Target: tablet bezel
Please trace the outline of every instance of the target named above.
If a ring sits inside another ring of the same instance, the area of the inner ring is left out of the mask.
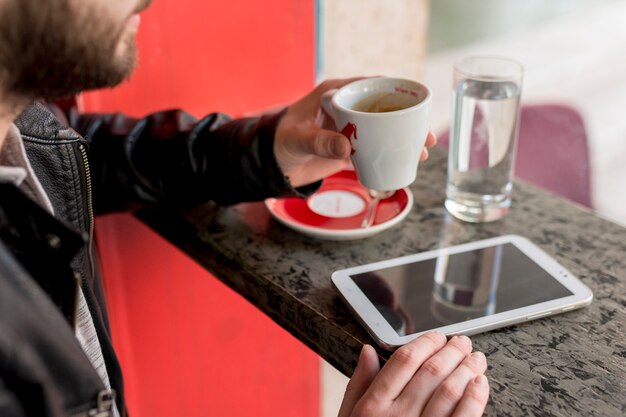
[[[392,350],[408,342],[429,330],[404,336],[399,335],[353,281],[351,275],[383,269],[447,255],[509,243],[514,245],[534,262],[570,291],[572,295],[551,300],[483,317],[432,329],[448,335],[464,334],[468,336],[501,327],[545,317],[585,306],[591,303],[593,295],[590,289],[552,257],[526,238],[518,235],[507,235],[429,251],[335,271],[330,279],[348,306],[376,341],[384,348]]]

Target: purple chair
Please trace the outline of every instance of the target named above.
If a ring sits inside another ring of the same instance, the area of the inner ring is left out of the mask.
[[[587,138],[582,118],[576,110],[568,106],[556,104],[522,106],[515,171],[515,176],[592,209],[591,193],[590,166]],[[439,143],[447,148],[449,137],[449,131],[439,136]]]

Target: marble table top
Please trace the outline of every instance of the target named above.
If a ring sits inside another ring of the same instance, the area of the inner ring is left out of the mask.
[[[136,213],[139,218],[244,297],[346,375],[352,374],[362,344],[376,344],[351,314],[331,285],[330,274],[338,269],[505,234],[518,234],[529,238],[581,279],[594,292],[594,302],[586,308],[474,336],[474,347],[486,354],[489,364],[488,374],[492,390],[486,416],[625,416],[626,410],[626,228],[601,218],[589,210],[525,183],[515,182],[511,212],[505,219],[491,223],[474,225],[454,219],[443,207],[446,176],[446,157],[443,149],[434,149],[429,160],[420,166],[417,179],[411,187],[415,200],[414,208],[402,223],[373,237],[351,241],[323,241],[304,236],[275,222],[262,203],[247,203],[225,208],[208,205],[184,214],[149,210]],[[381,359],[388,358],[389,352],[378,349]]]

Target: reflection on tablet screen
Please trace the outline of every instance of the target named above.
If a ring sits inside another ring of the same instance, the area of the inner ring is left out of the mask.
[[[415,333],[535,304],[572,295],[572,293],[511,243],[439,257],[351,276],[356,284],[400,336]]]

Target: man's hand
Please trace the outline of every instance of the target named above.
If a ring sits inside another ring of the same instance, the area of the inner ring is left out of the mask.
[[[446,337],[439,333],[428,333],[399,348],[391,357],[384,367],[380,369],[377,355],[374,349],[368,345],[364,346],[354,373],[348,385],[338,417],[428,416],[477,417],[482,415],[489,396],[489,387],[487,379],[483,374],[487,367],[485,356],[480,352],[472,352],[471,340],[465,336],[454,337],[446,343]]]
[[[277,162],[285,175],[289,177],[292,185],[296,187],[312,183],[349,166],[349,158],[351,149],[349,141],[345,136],[338,132],[320,127],[321,98],[324,93],[331,90],[340,88],[347,84],[360,78],[329,80],[325,81],[319,85],[310,93],[290,106],[277,127],[274,146],[274,150]],[[436,145],[436,137],[430,132],[426,142],[427,148]],[[427,159],[428,154],[425,148],[421,156],[421,160]]]

